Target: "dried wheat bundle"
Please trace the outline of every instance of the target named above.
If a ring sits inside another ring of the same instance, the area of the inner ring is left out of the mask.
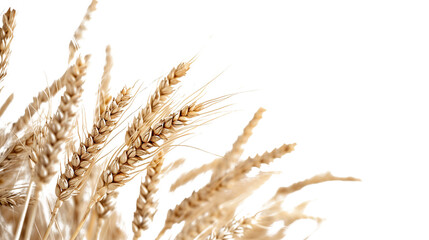
[[[132,119],[126,114],[137,92],[134,88],[123,87],[114,97],[110,93],[110,83],[115,80],[110,74],[114,64],[110,46],[106,47],[105,64],[98,89],[92,125],[88,130],[78,117],[82,109],[81,100],[90,55],[83,57],[78,53],[80,40],[92,13],[96,10],[97,0],[92,0],[83,19],[69,44],[69,62],[74,61],[64,72],[62,76],[36,95],[25,109],[24,114],[9,126],[0,128],[0,224],[3,229],[0,233],[1,239],[142,239],[154,232],[156,238],[195,239],[282,239],[293,222],[302,219],[309,219],[321,223],[321,218],[303,214],[308,202],[302,203],[289,212],[282,208],[282,203],[288,201],[288,196],[310,185],[331,181],[358,181],[352,177],[337,177],[327,173],[294,183],[289,186],[270,186],[267,182],[274,175],[283,173],[263,170],[262,165],[268,166],[277,159],[283,159],[285,155],[294,151],[296,144],[283,144],[269,152],[250,157],[242,157],[247,142],[265,110],[259,108],[229,150],[197,168],[190,168],[184,164],[188,161],[175,155],[173,149],[182,147],[181,142],[197,128],[217,119],[226,109],[225,103],[234,93],[204,101],[204,93],[210,89],[210,82],[188,96],[180,97],[180,84],[195,59],[179,64],[157,83],[154,89],[147,97],[146,105],[140,108]],[[15,26],[16,10],[10,9],[3,14],[3,25],[0,29],[0,82],[4,80],[11,50],[10,46]],[[172,200],[170,196],[163,196],[181,190],[181,186],[188,185],[203,173],[212,174],[207,181],[171,209],[162,209],[162,203]],[[116,199],[124,194],[123,188],[136,178],[141,180],[139,187],[133,190],[137,193],[137,199],[130,199],[129,203],[135,210],[132,219],[125,219],[116,203]],[[261,188],[275,189],[274,196],[253,212],[242,216],[237,209],[247,200]],[[61,93],[64,88],[58,108],[51,117],[38,115],[41,105],[51,100],[54,95]],[[0,117],[5,113],[14,96],[12,93],[0,107]],[[269,231],[273,224],[282,221],[282,228],[273,234]],[[73,131],[74,126],[83,126],[84,135]],[[176,234],[169,230],[184,222]],[[171,184],[166,180],[180,171]],[[160,209],[168,210],[166,216],[162,216]],[[122,141],[114,142],[117,136],[123,136]],[[160,194],[166,185],[170,191]],[[47,184],[54,184],[48,189]]]

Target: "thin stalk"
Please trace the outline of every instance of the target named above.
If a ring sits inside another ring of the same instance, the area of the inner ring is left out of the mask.
[[[19,221],[17,229],[16,228],[15,236],[14,240],[18,240],[21,234],[22,229],[25,218],[28,208],[29,203],[31,198],[32,191],[32,187],[31,187],[33,183],[33,179],[32,181],[31,179],[29,184],[26,198],[23,211],[21,214],[20,221]]]

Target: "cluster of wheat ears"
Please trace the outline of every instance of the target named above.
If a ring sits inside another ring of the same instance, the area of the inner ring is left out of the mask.
[[[124,115],[138,92],[138,87],[124,87],[111,97],[109,92],[110,72],[112,65],[111,47],[106,47],[106,62],[99,87],[92,127],[82,136],[76,136],[72,130],[77,121],[87,68],[90,59],[89,55],[81,56],[79,45],[85,27],[98,2],[93,0],[89,6],[87,12],[70,43],[69,68],[64,70],[64,74],[36,96],[17,121],[1,129],[0,176],[0,239],[110,239],[145,238],[145,231],[151,231],[153,219],[158,209],[158,201],[168,200],[157,196],[158,187],[164,176],[181,168],[182,161],[176,156],[169,156],[170,149],[181,146],[173,144],[200,125],[214,119],[223,107],[218,104],[232,95],[227,95],[204,101],[200,99],[208,85],[204,86],[185,99],[179,100],[172,96],[194,60],[178,64],[158,83],[148,98],[146,105],[137,112],[124,131],[124,139],[120,145],[116,146],[109,157],[100,153],[110,141],[120,122],[128,119]],[[262,117],[264,110],[260,107],[227,153],[209,163],[193,169],[181,169],[184,173],[178,177],[170,188],[172,192],[204,173],[211,172],[211,179],[206,185],[198,189],[168,212],[157,239],[168,237],[178,239],[282,239],[286,233],[286,227],[300,219],[311,219],[319,223],[319,218],[303,214],[306,203],[297,206],[294,211],[285,211],[281,206],[286,196],[308,185],[334,180],[357,181],[351,177],[336,177],[327,172],[288,186],[280,187],[270,200],[253,214],[237,217],[236,208],[267,180],[273,173],[260,171],[250,177],[248,173],[293,151],[295,144],[286,144],[259,155],[242,159],[243,147],[251,135],[254,128]],[[115,208],[115,198],[122,192],[118,191],[136,176],[142,178],[138,198],[129,204],[135,209],[134,219],[124,220],[126,227],[119,227],[117,219],[121,216]],[[0,33],[0,81],[5,80],[15,25],[16,11],[9,8],[3,15]],[[40,107],[62,91],[61,103],[52,116],[35,120]],[[0,117],[4,114],[13,98],[12,94],[0,108]],[[270,226],[279,220],[284,225],[275,233],[269,232]],[[182,222],[181,230],[173,235],[172,227]],[[49,201],[42,201],[41,195],[51,193]],[[50,182],[56,182],[55,187],[48,189]]]

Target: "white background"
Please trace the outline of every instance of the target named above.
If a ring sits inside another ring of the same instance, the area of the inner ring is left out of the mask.
[[[83,52],[92,54],[92,62],[88,75],[87,98],[93,96],[102,70],[105,46],[111,43],[114,60],[111,90],[115,92],[126,83],[130,86],[136,79],[150,83],[166,73],[178,63],[200,55],[183,84],[194,90],[223,72],[207,91],[210,96],[253,90],[234,97],[231,101],[235,105],[227,110],[230,114],[212,123],[212,127],[196,136],[193,145],[213,153],[222,155],[232,143],[255,111],[261,106],[267,109],[244,154],[250,155],[277,147],[283,143],[298,143],[295,152],[281,160],[286,174],[276,182],[282,185],[328,171],[340,176],[354,176],[362,179],[361,183],[337,183],[311,187],[303,197],[313,199],[308,212],[328,219],[310,239],[428,239],[429,198],[426,193],[428,180],[429,110],[428,80],[429,76],[429,4],[425,1],[332,1],[223,1],[118,1],[100,0],[98,10],[93,15],[81,47]],[[15,100],[2,121],[13,121],[22,111],[36,93],[63,73],[66,67],[69,41],[85,12],[89,1],[7,1],[1,0],[0,11],[5,11],[10,5],[18,10],[17,25],[6,85],[1,95],[3,101],[11,91],[15,94]],[[90,100],[85,106],[87,113],[92,113]],[[190,158],[199,152],[188,148]],[[214,157],[206,154],[207,161]]]

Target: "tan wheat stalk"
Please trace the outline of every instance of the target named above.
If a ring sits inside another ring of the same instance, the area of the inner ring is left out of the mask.
[[[34,181],[36,185],[34,195],[35,203],[30,213],[28,223],[26,227],[25,239],[29,238],[32,230],[40,192],[44,184],[48,183],[52,177],[57,171],[57,165],[60,160],[59,155],[62,151],[62,146],[68,139],[72,124],[75,119],[76,111],[75,109],[79,102],[83,91],[83,78],[86,74],[86,70],[88,62],[89,56],[86,56],[84,60],[80,58],[77,59],[76,64],[71,67],[66,75],[66,89],[62,97],[56,115],[46,124],[46,138],[44,142],[42,142],[36,151],[37,162],[34,171]]]
[[[124,87],[122,90],[103,113],[98,117],[99,119],[94,125],[91,132],[87,136],[85,140],[81,143],[78,151],[74,152],[71,158],[65,166],[65,171],[60,176],[57,183],[55,191],[57,198],[54,208],[52,212],[50,222],[44,236],[44,240],[48,237],[50,229],[61,205],[65,201],[77,190],[79,190],[83,184],[85,179],[87,179],[96,161],[96,157],[102,148],[111,132],[115,129],[119,119],[131,98],[131,92],[129,88]]]
[[[150,153],[151,148],[159,149],[161,142],[169,142],[181,136],[181,132],[187,128],[183,126],[189,126],[189,120],[202,114],[204,109],[222,100],[221,98],[199,103],[192,103],[181,108],[182,109],[172,114],[168,117],[160,121],[148,130],[137,135],[138,137],[120,154],[112,159],[108,164],[103,172],[100,176],[96,192],[91,199],[84,216],[80,224],[73,235],[72,239],[75,239],[83,225],[93,205],[107,197],[117,189],[132,179],[140,170],[141,166],[147,164],[146,159],[156,151]],[[142,126],[137,126],[138,130],[145,125],[141,122]]]
[[[207,203],[214,194],[221,189],[224,189],[227,185],[233,181],[241,178],[254,167],[258,168],[263,164],[268,164],[276,158],[280,158],[284,155],[293,151],[295,144],[285,144],[280,147],[275,149],[270,152],[265,152],[262,156],[257,155],[253,158],[251,157],[239,164],[232,170],[225,175],[215,181],[212,181],[199,190],[192,193],[190,197],[186,198],[178,205],[174,209],[170,209],[167,216],[164,227],[158,236],[157,240],[169,229],[176,223],[178,223],[186,219],[191,218],[194,213],[202,204]]]
[[[13,38],[13,32],[16,25],[15,21],[16,11],[13,9],[9,8],[6,13],[4,13],[2,17],[3,25],[1,29],[0,27],[0,83],[2,82],[7,74],[7,73],[6,69],[8,64],[9,58],[11,51],[10,45]]]
[[[136,133],[139,128],[147,129],[150,125],[154,117],[156,117],[160,110],[163,106],[166,101],[168,96],[173,93],[173,86],[179,83],[179,78],[183,77],[189,69],[192,62],[192,60],[186,63],[180,63],[177,67],[172,69],[168,75],[163,79],[160,82],[155,91],[149,98],[145,108],[142,109],[137,116],[133,119],[133,123],[129,127],[126,133],[125,138],[125,142],[132,142],[137,137]]]
[[[70,63],[74,57],[76,52],[79,48],[79,41],[82,39],[83,33],[86,29],[86,25],[89,20],[91,19],[91,15],[96,9],[98,2],[97,0],[92,0],[90,4],[87,9],[86,13],[81,21],[80,25],[78,27],[75,31],[72,39],[69,44],[69,57],[68,62]]]
[[[140,188],[140,192],[136,204],[136,209],[132,223],[132,229],[134,233],[133,239],[137,240],[141,237],[141,233],[149,228],[149,224],[153,219],[153,217],[156,212],[157,202],[154,197],[158,189],[158,184],[161,172],[161,170],[164,160],[163,156],[163,152],[161,150],[151,161],[146,169],[146,175],[145,180],[141,183]]]
[[[238,160],[243,152],[243,146],[248,140],[252,134],[252,131],[256,126],[259,121],[262,117],[263,112],[266,110],[260,107],[256,113],[255,113],[253,117],[244,129],[242,134],[237,138],[233,145],[232,149],[228,152],[227,152],[223,158],[223,161],[220,161],[217,166],[214,170],[211,180],[215,180],[221,176],[230,169],[230,167],[234,165]]]

